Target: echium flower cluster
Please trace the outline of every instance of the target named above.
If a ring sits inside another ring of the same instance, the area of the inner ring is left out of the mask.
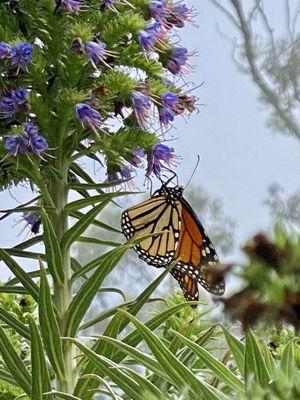
[[[0,124],[6,127],[1,134],[1,145],[7,156],[17,157],[16,162],[26,159],[18,155],[40,156],[39,162],[43,165],[43,156],[49,147],[53,150],[47,160],[55,156],[59,141],[58,134],[68,138],[68,144],[75,147],[67,150],[78,158],[80,154],[97,153],[92,156],[106,166],[107,181],[129,180],[136,175],[136,169],[144,167],[146,176],[160,176],[165,168],[175,168],[180,158],[175,153],[174,148],[164,142],[176,117],[194,111],[196,99],[189,90],[185,93],[177,84],[178,80],[190,70],[189,61],[192,53],[178,42],[178,32],[187,22],[195,25],[195,11],[183,2],[167,0],[151,0],[139,2],[127,0],[99,0],[98,4],[84,0],[54,0],[51,14],[62,28],[61,36],[65,38],[59,44],[62,54],[58,59],[51,32],[48,37],[41,27],[33,30],[28,25],[29,34],[22,35],[30,41],[0,41],[0,71],[6,82],[0,98]],[[55,118],[67,118],[62,124],[66,132],[60,132],[59,123]],[[40,74],[38,84],[35,84],[35,74]],[[49,121],[43,125],[45,115],[49,115]],[[56,126],[56,132],[48,132],[52,126]],[[37,4],[39,12],[45,11],[41,5]],[[44,114],[39,115],[39,106],[43,109]],[[129,137],[132,129],[134,139]],[[35,25],[40,24],[39,18]]]

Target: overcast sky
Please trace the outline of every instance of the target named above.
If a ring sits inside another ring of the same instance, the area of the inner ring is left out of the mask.
[[[207,1],[186,1],[199,9],[199,30],[190,26],[183,32],[183,42],[189,49],[198,51],[198,56],[192,60],[192,64],[197,64],[196,73],[187,77],[197,84],[204,83],[196,92],[199,102],[206,105],[200,107],[198,114],[194,114],[187,123],[178,117],[174,134],[180,138],[172,143],[177,153],[183,156],[183,161],[178,171],[182,184],[186,183],[194,167],[198,153],[201,158],[201,162],[192,183],[203,185],[210,193],[223,199],[225,212],[237,222],[237,240],[240,244],[258,230],[265,228],[271,223],[267,208],[263,204],[269,184],[276,181],[290,193],[299,188],[300,144],[294,139],[274,132],[266,126],[267,113],[257,101],[258,92],[249,77],[239,74],[232,60],[230,44],[217,30],[217,23],[228,36],[233,35],[233,29],[224,17]],[[13,228],[14,218],[0,222],[0,247],[5,247],[23,239],[24,234],[16,238],[21,229],[21,225]],[[1,209],[15,206],[19,204],[6,192],[1,192],[0,197]],[[14,196],[21,202],[31,197],[30,190],[13,190]],[[1,280],[6,278],[1,273]]]

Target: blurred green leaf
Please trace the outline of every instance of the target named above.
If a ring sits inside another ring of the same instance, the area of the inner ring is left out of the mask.
[[[30,340],[30,336],[29,329],[21,322],[10,312],[5,310],[4,308],[0,306],[0,320],[1,320],[5,323],[12,329],[23,337],[28,340]]]
[[[25,365],[9,340],[1,326],[0,327],[0,351],[4,361],[9,371],[14,379],[17,383],[24,391],[24,392],[30,396],[31,392],[31,377]]]
[[[32,389],[31,394],[32,400],[42,400],[42,396],[44,392],[51,390],[51,384],[50,379],[48,374],[48,370],[45,358],[44,351],[39,331],[36,325],[34,318],[28,314],[27,317],[29,323],[31,339],[31,353],[32,385]]]
[[[281,364],[280,366],[282,370],[289,379],[294,379],[297,369],[296,359],[295,352],[295,346],[297,339],[291,339],[285,347],[282,356],[281,360]]]
[[[239,370],[242,375],[244,374],[245,366],[245,346],[242,342],[229,332],[229,331],[226,327],[222,325],[222,329],[227,343],[236,362]]]
[[[65,369],[64,360],[59,328],[57,320],[55,315],[54,308],[52,302],[52,298],[48,282],[46,272],[41,265],[40,297],[39,304],[39,317],[41,332],[42,339],[48,356],[52,366],[61,381],[65,381]]]

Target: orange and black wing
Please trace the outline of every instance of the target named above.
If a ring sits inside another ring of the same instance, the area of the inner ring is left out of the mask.
[[[125,211],[122,215],[121,225],[124,233],[127,238],[139,238],[147,237],[134,247],[139,257],[151,265],[157,267],[162,267],[168,265],[173,261],[180,234],[179,229],[181,209],[181,203],[177,200],[173,205],[166,201],[166,197],[162,195],[158,195],[152,197],[148,200],[137,205]]]
[[[199,300],[198,284],[196,279],[193,278],[185,273],[181,272],[179,269],[175,268],[174,267],[171,271],[172,276],[178,281],[180,286],[184,293],[185,298],[189,301],[195,301]]]
[[[187,275],[200,283],[208,291],[216,295],[222,295],[225,290],[225,283],[222,277],[218,276],[214,273],[214,269],[219,262],[215,249],[201,223],[198,219],[190,205],[183,198],[181,201],[182,209],[179,242],[175,253],[175,257],[180,259],[176,267],[179,271],[185,275]]]

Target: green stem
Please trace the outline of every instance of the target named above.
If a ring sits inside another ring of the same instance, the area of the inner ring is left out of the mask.
[[[59,242],[60,242],[63,235],[68,229],[68,214],[65,209],[68,202],[68,184],[67,180],[68,176],[68,163],[61,159],[56,168],[61,172],[51,180],[49,190],[53,201],[57,210],[57,213],[51,215],[51,220],[53,225]],[[57,283],[53,283],[54,302],[58,315],[58,320],[61,336],[64,337],[65,329],[66,314],[72,299],[72,290],[71,277],[72,273],[71,266],[71,259],[69,249],[62,249],[62,267],[64,270],[65,276],[65,280],[62,285]],[[57,381],[57,390],[70,394],[72,394],[76,383],[75,352],[74,346],[70,342],[64,341],[63,344],[63,353],[66,371],[66,381]]]

